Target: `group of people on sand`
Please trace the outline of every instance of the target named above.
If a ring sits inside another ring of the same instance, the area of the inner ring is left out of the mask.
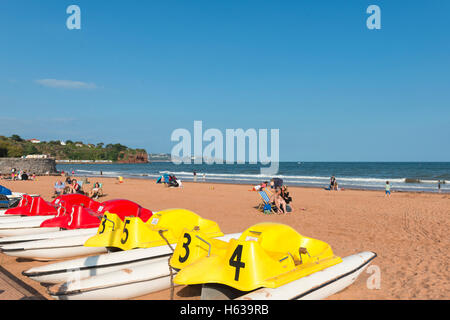
[[[36,177],[35,173],[31,174],[27,173],[27,171],[25,170],[17,170],[16,168],[12,168],[11,171],[11,180],[14,181],[26,181],[35,180],[36,178]]]
[[[292,198],[289,194],[288,187],[285,185],[283,185],[283,180],[279,178],[273,178],[269,181],[271,182],[265,181],[259,185],[254,187],[253,190],[257,191],[262,190],[269,188],[273,190],[270,196],[269,201],[271,206],[276,209],[276,213],[280,214],[284,214],[293,212],[294,210],[292,203]]]
[[[277,213],[280,214],[292,213],[294,210],[292,203],[292,198],[289,194],[287,186],[282,186],[276,188],[270,199],[271,203],[273,203],[277,209]]]
[[[174,188],[179,187],[183,187],[181,180],[179,179],[174,175],[164,174],[155,182],[157,183],[161,183],[169,187]]]
[[[82,184],[79,183],[77,179],[70,177],[72,176],[67,176],[64,182],[60,180],[57,181],[54,186],[54,196],[56,197],[65,194],[86,194],[82,187]],[[96,197],[97,198],[102,194],[102,188],[99,182],[95,182],[92,187],[91,191],[87,192],[87,195],[92,198]]]

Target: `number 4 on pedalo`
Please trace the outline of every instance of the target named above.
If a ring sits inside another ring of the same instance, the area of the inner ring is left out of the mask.
[[[75,5],[71,5],[67,7],[66,13],[71,15],[67,18],[66,23],[66,25],[69,30],[71,30],[75,29],[80,30],[81,28],[81,10],[79,6]]]

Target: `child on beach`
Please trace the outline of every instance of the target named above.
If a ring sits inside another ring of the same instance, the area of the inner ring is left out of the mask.
[[[388,196],[390,197],[391,193],[390,190],[391,186],[389,182],[390,181],[386,181],[385,192],[385,197]]]

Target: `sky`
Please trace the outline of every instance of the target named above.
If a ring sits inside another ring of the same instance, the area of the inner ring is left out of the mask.
[[[88,143],[119,143],[136,148],[144,148],[150,153],[170,153],[175,144],[170,138],[174,129],[185,128],[192,132],[195,119],[203,121],[203,128],[232,129],[280,129],[280,161],[450,161],[450,2],[445,0],[417,1],[293,1],[239,0],[153,1],[49,0],[43,1],[1,0],[0,5],[0,135],[18,134],[25,138],[82,141]],[[66,25],[68,6],[74,4],[81,8],[81,30],[69,30]],[[370,15],[366,11],[369,5],[378,5],[381,11],[381,29],[368,30],[366,22]]]

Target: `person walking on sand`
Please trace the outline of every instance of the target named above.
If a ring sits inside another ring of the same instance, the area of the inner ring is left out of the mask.
[[[389,196],[390,199],[391,193],[390,189],[391,187],[391,186],[389,182],[390,181],[386,181],[385,192],[385,197],[388,196]]]

